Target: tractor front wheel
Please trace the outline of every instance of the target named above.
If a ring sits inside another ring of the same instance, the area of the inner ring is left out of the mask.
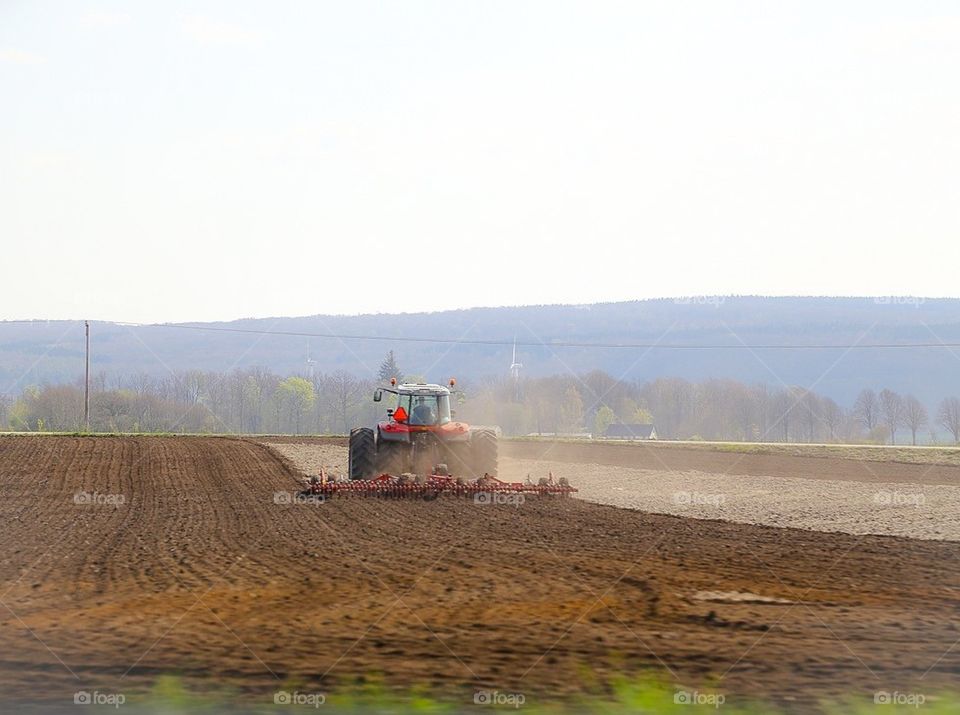
[[[349,461],[348,470],[350,480],[356,480],[368,479],[374,475],[376,462],[376,445],[373,430],[369,428],[356,428],[350,431],[349,442]]]

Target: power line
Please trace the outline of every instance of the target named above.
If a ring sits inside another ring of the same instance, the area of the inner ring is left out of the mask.
[[[572,341],[553,341],[531,342],[515,341],[517,346],[540,348],[652,349],[697,350],[796,350],[912,349],[933,348],[960,349],[960,343],[932,342],[906,343],[800,344],[765,344],[719,343],[704,344],[655,342],[645,343],[599,343]],[[455,339],[409,336],[405,337],[287,331],[273,331],[242,328],[234,328],[168,323],[117,323],[121,325],[136,327],[152,327],[213,332],[299,337],[386,342],[400,342],[442,344],[453,344],[508,347],[514,345],[514,340],[472,339]]]

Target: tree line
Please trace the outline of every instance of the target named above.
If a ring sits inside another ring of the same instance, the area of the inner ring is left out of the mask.
[[[622,381],[600,370],[579,376],[557,376],[523,380],[520,401],[509,400],[513,386],[507,377],[485,382],[472,401],[470,413],[499,424],[509,434],[589,432],[600,436],[611,423],[654,424],[660,438],[727,441],[893,443],[904,440],[913,444],[939,442],[941,436],[960,444],[960,397],[946,397],[941,401],[932,417],[918,398],[884,389],[878,393],[866,388],[849,409],[829,397],[798,386],[749,385],[732,379],[687,380],[678,378],[659,378],[648,381]]]
[[[455,402],[456,418],[478,424],[497,425],[508,435],[545,434],[603,434],[611,424],[654,424],[660,438],[674,439],[797,442],[930,443],[945,437],[960,443],[960,397],[945,397],[931,414],[916,397],[887,390],[864,389],[848,409],[809,389],[761,384],[749,385],[729,378],[693,381],[677,378],[659,378],[647,381],[618,380],[600,369],[585,374],[522,378],[518,383],[508,376],[460,380]],[[281,376],[262,368],[218,372],[190,370],[159,377],[145,374],[111,377],[104,372],[92,377],[90,397],[90,431],[103,432],[346,434],[353,426],[368,425],[383,417],[383,406],[372,402],[372,391],[392,379],[405,379],[392,352],[384,360],[377,375],[361,377],[342,370],[326,373]],[[31,385],[15,396],[0,394],[0,428],[21,431],[83,431],[83,384]],[[424,381],[420,376],[406,376],[409,381]]]

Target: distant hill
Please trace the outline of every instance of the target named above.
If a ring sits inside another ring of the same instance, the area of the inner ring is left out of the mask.
[[[960,299],[792,298],[732,297],[719,299],[655,300],[588,305],[487,308],[415,314],[254,319],[191,325],[232,329],[373,336],[517,341],[525,375],[601,370],[640,381],[668,375],[689,378],[728,377],[750,382],[810,386],[846,405],[862,387],[887,388],[912,393],[931,405],[945,394],[960,394],[960,350],[926,348],[846,351],[842,348],[809,350],[639,349],[548,347],[555,342],[608,343],[657,343],[693,345],[902,343],[907,342],[960,342]],[[512,358],[510,345],[455,345],[215,332],[149,326],[137,327],[93,322],[93,372],[127,376],[142,372],[157,375],[184,369],[227,371],[237,367],[264,366],[280,373],[307,373],[309,357],[317,371],[345,370],[358,375],[373,376],[387,350],[394,349],[402,370],[437,380],[453,375],[466,379],[507,373]],[[83,326],[81,322],[54,321],[48,322],[0,322],[0,383],[3,392],[18,392],[24,385],[78,380],[83,371]]]

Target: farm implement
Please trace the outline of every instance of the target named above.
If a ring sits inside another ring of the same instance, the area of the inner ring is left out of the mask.
[[[431,474],[425,476],[410,474],[393,475],[385,473],[368,480],[353,480],[330,478],[323,472],[307,481],[302,496],[307,497],[331,498],[337,496],[352,496],[390,498],[420,498],[428,500],[441,496],[468,497],[480,502],[509,502],[511,496],[521,495],[566,497],[578,491],[571,486],[566,478],[554,479],[553,474],[534,483],[529,478],[524,482],[506,482],[486,474],[477,479],[467,480],[446,474],[445,464],[436,467]]]

